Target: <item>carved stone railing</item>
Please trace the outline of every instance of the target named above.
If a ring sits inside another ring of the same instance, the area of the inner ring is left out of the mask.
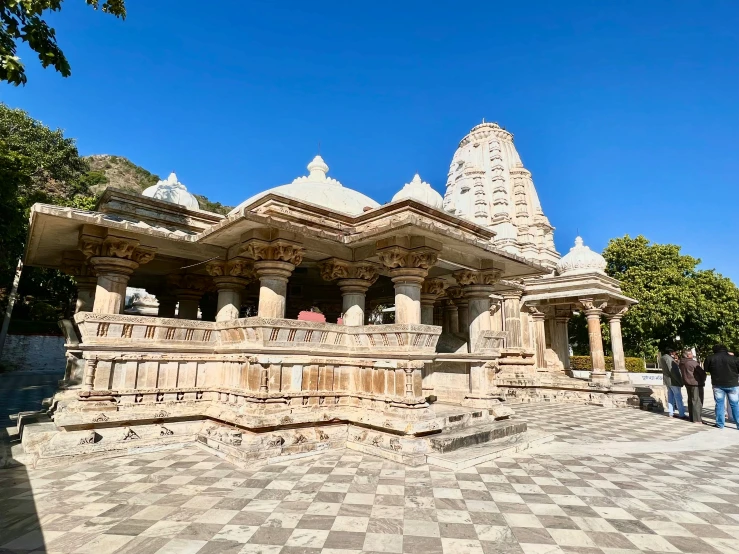
[[[482,353],[498,352],[505,348],[506,333],[497,331],[484,330],[479,332],[477,340],[474,344],[476,345],[475,352]]]
[[[362,354],[417,353],[431,354],[435,351],[441,330],[438,326],[402,324],[351,327],[334,324],[282,319],[247,318],[215,323],[189,320],[82,312],[75,315],[75,320],[80,330],[83,347],[105,346],[110,348],[119,347],[126,350],[138,347],[155,347],[159,349],[207,349],[227,351],[261,352],[272,349],[282,351],[288,350],[298,352]]]

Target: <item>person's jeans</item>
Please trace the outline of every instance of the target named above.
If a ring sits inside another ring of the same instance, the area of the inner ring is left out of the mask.
[[[739,428],[739,387],[718,387],[714,386],[713,391],[715,402],[716,426],[719,428],[723,428],[725,424],[725,400],[727,396],[732,415],[735,422],[737,422],[737,428]]]
[[[682,387],[676,386],[670,386],[667,391],[668,393],[668,413],[671,418],[674,413],[674,407],[677,407],[680,417],[685,417],[685,408],[683,403],[682,394]]]

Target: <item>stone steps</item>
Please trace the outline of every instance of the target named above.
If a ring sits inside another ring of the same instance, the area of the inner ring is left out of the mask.
[[[432,465],[455,471],[466,469],[495,459],[512,455],[551,441],[555,438],[554,434],[538,431],[525,431],[525,432],[513,434],[478,444],[461,448],[444,453],[435,453],[426,455],[426,463]]]
[[[439,434],[426,437],[432,451],[442,454],[473,446],[525,432],[528,426],[524,421],[510,420],[503,420],[496,422],[446,431]]]

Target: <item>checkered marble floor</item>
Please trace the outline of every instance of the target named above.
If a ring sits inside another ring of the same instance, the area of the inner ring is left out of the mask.
[[[525,420],[530,428],[535,428],[555,434],[557,440],[572,443],[594,443],[606,441],[616,441],[627,442],[657,440],[673,440],[706,430],[708,427],[695,425],[685,421],[662,414],[634,409],[606,408],[595,406],[554,403],[533,403],[529,404],[512,404],[516,418]],[[712,412],[706,418],[712,417]]]

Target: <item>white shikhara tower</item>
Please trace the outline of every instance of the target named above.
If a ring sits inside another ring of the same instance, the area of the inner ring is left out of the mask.
[[[483,122],[475,127],[461,140],[450,165],[443,206],[446,211],[492,229],[497,233],[493,243],[507,251],[541,263],[546,266],[554,267],[559,257],[554,245],[553,229],[543,212],[529,171],[525,169],[513,143],[513,135],[496,124]]]

